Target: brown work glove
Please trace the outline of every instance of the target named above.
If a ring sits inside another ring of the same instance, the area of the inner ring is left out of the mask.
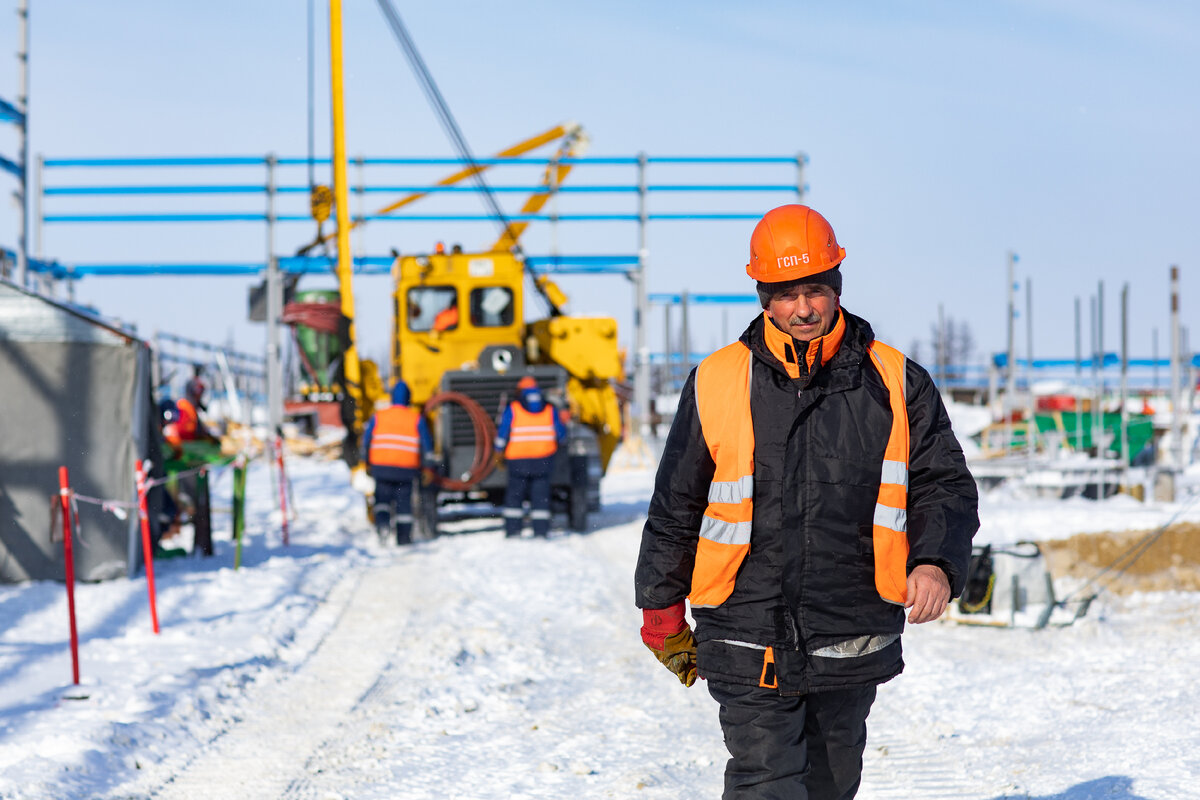
[[[696,644],[691,630],[684,617],[684,602],[660,610],[643,609],[644,623],[640,633],[643,641],[659,661],[678,677],[681,683],[689,687],[694,684],[697,676],[696,659]]]

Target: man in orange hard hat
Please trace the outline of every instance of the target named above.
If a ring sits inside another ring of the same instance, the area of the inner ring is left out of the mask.
[[[498,425],[494,445],[497,453],[503,453],[503,459],[507,466],[508,478],[502,513],[505,522],[506,538],[520,537],[524,516],[523,504],[528,499],[530,506],[529,514],[534,537],[547,538],[551,520],[550,497],[553,462],[559,446],[566,441],[568,430],[553,405],[546,402],[534,377],[526,375],[516,385],[520,397],[506,408]]]
[[[747,273],[755,279],[763,309],[737,341],[708,357],[688,376],[665,446],[645,524],[635,577],[637,605],[644,610],[643,641],[687,687],[702,677],[719,706],[729,758],[724,798],[853,798],[860,784],[867,718],[878,686],[902,671],[901,636],[905,623],[935,620],[963,589],[977,523],[977,491],[936,387],[925,370],[875,338],[869,323],[841,308],[843,250],[826,218],[807,206],[789,204],[766,213],[752,232]],[[684,615],[689,600],[695,633]]]

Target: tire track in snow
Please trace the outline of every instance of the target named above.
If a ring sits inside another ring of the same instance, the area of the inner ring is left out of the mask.
[[[314,653],[300,667],[277,682],[256,686],[255,696],[247,706],[254,714],[231,727],[167,782],[146,794],[129,794],[127,790],[118,796],[152,797],[161,800],[186,800],[261,797],[286,797],[294,800],[316,796],[310,792],[305,767],[326,741],[335,737],[348,715],[377,682],[389,659],[386,650],[361,647],[366,640],[394,641],[399,616],[395,612],[397,582],[405,569],[403,558],[395,563],[347,577],[335,588],[319,613],[336,615],[336,621]]]

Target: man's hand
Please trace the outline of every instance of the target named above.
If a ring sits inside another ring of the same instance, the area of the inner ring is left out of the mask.
[[[918,624],[937,619],[946,610],[950,597],[950,585],[947,577],[940,567],[929,564],[922,564],[915,567],[908,576],[906,590],[907,600],[905,607],[911,609],[908,618],[909,623]]]
[[[696,644],[691,630],[684,617],[684,605],[682,601],[669,608],[658,610],[643,609],[644,622],[641,632],[642,640],[659,661],[678,677],[681,683],[689,687],[694,684],[697,676],[696,661]]]

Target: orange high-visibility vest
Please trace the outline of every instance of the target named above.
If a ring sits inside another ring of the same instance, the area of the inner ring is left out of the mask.
[[[418,427],[420,416],[419,411],[407,406],[393,406],[376,412],[375,425],[368,454],[368,463],[374,466],[384,466],[408,468],[416,468],[420,466],[420,445]]]
[[[754,471],[754,435],[750,407],[752,360],[750,350],[739,341],[712,354],[697,367],[696,400],[703,435],[716,466],[699,535],[689,600],[693,607],[717,607],[732,595],[738,570],[749,551],[753,517]],[[875,587],[883,600],[903,605],[906,593],[908,544],[906,522],[909,444],[909,430],[905,391],[905,354],[878,341],[869,345],[870,356],[889,392],[893,420],[882,465],[881,484],[875,508],[873,528]]]
[[[180,440],[191,441],[196,439],[199,427],[198,411],[193,403],[188,398],[182,398],[175,402],[179,415],[176,429]]]
[[[510,404],[512,411],[512,423],[509,439],[504,452],[505,459],[528,459],[548,457],[557,451],[557,440],[554,423],[554,408],[548,403],[537,413],[528,412],[519,402],[514,402]]]

